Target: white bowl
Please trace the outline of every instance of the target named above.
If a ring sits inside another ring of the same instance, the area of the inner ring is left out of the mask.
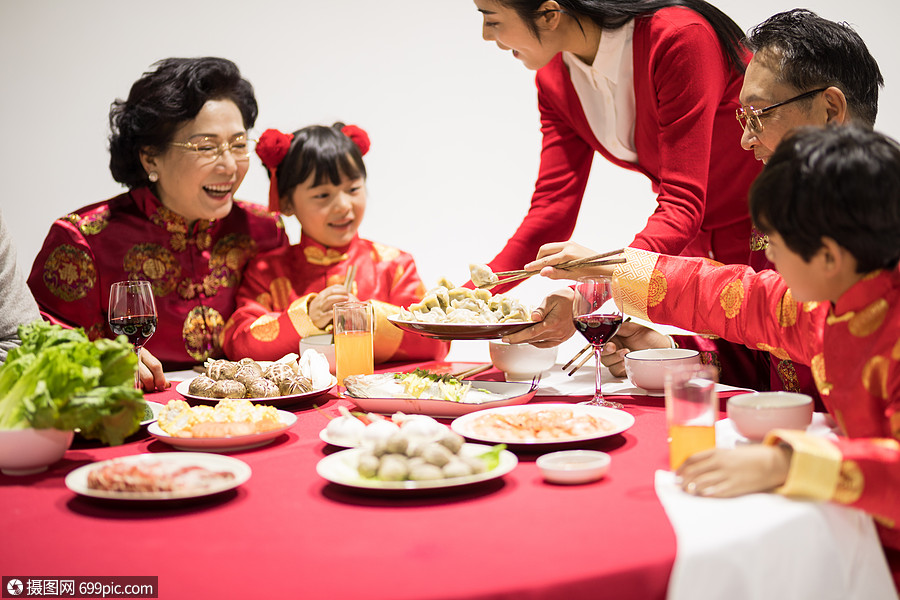
[[[728,399],[726,411],[736,430],[746,438],[757,441],[762,440],[769,431],[776,428],[805,430],[811,423],[814,403],[809,395],[780,391],[774,392],[759,392],[736,395]]]
[[[318,334],[320,335],[309,336],[301,339],[299,343],[299,353],[301,356],[306,349],[313,349],[321,353],[327,358],[330,372],[335,375],[336,371],[335,347],[333,334]]]
[[[74,435],[74,431],[63,431],[55,429],[35,429],[29,428],[16,430],[0,430],[0,472],[9,475],[25,475],[37,473],[44,471],[52,464],[61,459],[71,444]]]
[[[697,350],[678,348],[657,348],[633,351],[626,354],[624,359],[626,372],[628,377],[634,385],[648,391],[661,392],[665,389],[665,374],[668,369],[681,367],[687,365],[700,364],[700,356]]]
[[[541,456],[536,460],[536,464],[546,481],[561,484],[575,484],[591,482],[600,479],[608,472],[611,462],[611,456],[603,452],[588,450],[571,450],[548,453]]]
[[[492,363],[495,367],[504,372],[506,381],[532,381],[535,377],[539,377],[549,370],[555,365],[558,353],[558,347],[541,348],[528,344],[507,344],[497,340],[492,340],[489,345],[489,352]]]

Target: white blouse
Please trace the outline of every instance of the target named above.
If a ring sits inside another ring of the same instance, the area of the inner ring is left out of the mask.
[[[587,65],[571,52],[563,52],[563,59],[568,68],[571,79],[591,129],[597,139],[613,156],[628,162],[637,163],[634,139],[635,117],[635,105],[632,44],[633,40],[634,20],[614,31],[603,30],[597,54],[592,65]]]

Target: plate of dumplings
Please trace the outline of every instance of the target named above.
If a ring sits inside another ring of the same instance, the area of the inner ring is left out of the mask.
[[[326,356],[314,350],[306,350],[302,356],[288,355],[274,362],[260,361],[244,358],[236,361],[208,359],[205,365],[207,372],[193,379],[180,382],[176,387],[176,391],[186,398],[205,403],[215,403],[224,398],[243,398],[275,406],[288,405],[316,398],[330,391],[337,383],[336,378],[330,373]]]

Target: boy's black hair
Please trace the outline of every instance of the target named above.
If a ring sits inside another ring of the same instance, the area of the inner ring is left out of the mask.
[[[882,268],[894,268],[900,260],[900,146],[891,138],[862,126],[850,124],[823,128],[801,128],[781,142],[750,190],[750,213],[755,225],[764,233],[777,232],[791,249],[808,262],[822,246],[822,238],[828,237],[852,254],[857,262],[857,271],[863,273]]]
[[[746,40],[747,47],[756,54],[778,62],[773,68],[777,69],[780,81],[801,92],[834,85],[844,93],[853,119],[873,127],[877,116],[879,87],[883,85],[883,78],[877,63],[860,36],[846,23],[829,21],[806,9],[795,9],[774,15],[750,31]]]
[[[303,128],[294,132],[289,150],[276,171],[279,198],[289,201],[294,187],[308,179],[314,173],[313,186],[319,186],[328,181],[335,185],[340,185],[343,175],[350,179],[366,178],[366,170],[359,146],[342,132],[344,124],[339,122],[330,127],[316,125]]]

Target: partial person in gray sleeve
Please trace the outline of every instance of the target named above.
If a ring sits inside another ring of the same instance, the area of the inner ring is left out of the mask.
[[[16,252],[1,212],[0,213],[0,363],[4,362],[9,350],[21,343],[18,337],[18,326],[41,318],[35,301],[27,285],[23,274],[17,267],[17,261]]]

